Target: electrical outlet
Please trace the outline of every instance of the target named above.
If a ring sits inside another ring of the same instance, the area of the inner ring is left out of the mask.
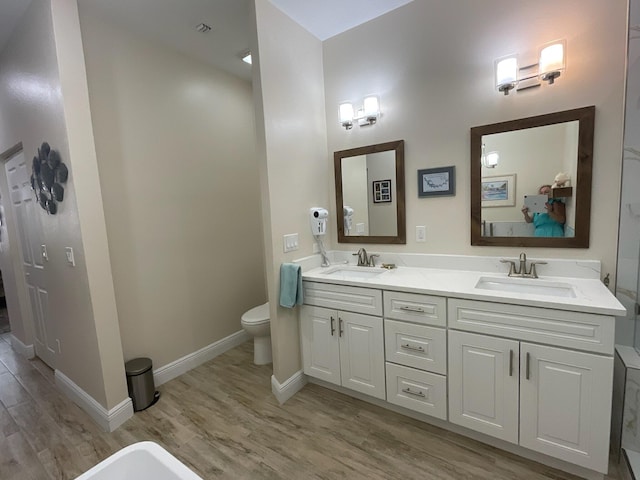
[[[298,235],[299,234],[296,233],[292,234],[284,235],[284,253],[297,250],[299,249],[299,242]]]
[[[73,248],[71,247],[65,247],[65,252],[67,260],[67,261],[71,266],[75,266],[75,262]]]
[[[426,226],[416,226],[416,242],[426,242]]]

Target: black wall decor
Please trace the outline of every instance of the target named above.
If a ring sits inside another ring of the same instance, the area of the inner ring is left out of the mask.
[[[34,192],[36,200],[41,207],[50,214],[57,214],[57,203],[63,201],[64,195],[64,188],[61,184],[66,183],[68,176],[68,169],[62,161],[58,152],[50,148],[50,145],[44,141],[38,150],[38,154],[33,159],[31,181],[31,185]]]

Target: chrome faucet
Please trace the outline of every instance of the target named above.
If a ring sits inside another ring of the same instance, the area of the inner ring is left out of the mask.
[[[500,261],[503,263],[509,263],[510,265],[508,276],[511,277],[518,276],[516,277],[531,278],[539,278],[536,269],[536,265],[547,264],[547,262],[543,261],[531,261],[529,271],[527,271],[527,259],[526,255],[523,251],[519,257],[519,265],[516,269],[515,261],[511,260],[501,259]]]
[[[353,255],[358,257],[357,267],[358,266],[369,266],[369,258],[367,253],[365,249],[364,248],[360,248],[358,252],[353,254]]]

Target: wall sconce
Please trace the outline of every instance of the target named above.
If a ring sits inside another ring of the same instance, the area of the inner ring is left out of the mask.
[[[546,44],[539,48],[538,57],[538,62],[520,67],[518,65],[518,55],[513,55],[502,57],[495,61],[495,74],[496,88],[501,92],[508,96],[509,91],[517,87],[517,91],[527,88],[537,87],[541,85],[537,80],[547,81],[550,86],[557,79],[565,69],[565,61],[566,41],[562,40]],[[531,71],[537,66],[537,70]]]
[[[354,112],[354,108],[352,103],[346,102],[339,105],[339,117],[341,125],[347,130],[352,129],[354,121],[358,121],[359,126],[371,125],[375,124],[380,115],[379,101],[377,96],[367,96],[363,102],[363,106],[359,108]]]
[[[495,150],[485,154],[485,146],[486,145],[482,144],[482,152],[481,163],[483,167],[490,168],[494,168],[498,165],[499,161],[499,153]]]

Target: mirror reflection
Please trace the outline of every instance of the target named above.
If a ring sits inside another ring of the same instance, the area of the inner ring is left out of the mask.
[[[576,109],[471,128],[471,245],[574,247],[589,247],[591,179],[595,106]]]
[[[578,120],[551,125],[482,136],[482,232],[482,236],[511,237],[575,237],[575,190],[571,185],[571,180],[577,178]]]
[[[348,243],[405,243],[404,208],[404,166],[403,141],[398,141],[335,152],[334,158],[336,189],[336,209],[338,221],[338,241]]]

